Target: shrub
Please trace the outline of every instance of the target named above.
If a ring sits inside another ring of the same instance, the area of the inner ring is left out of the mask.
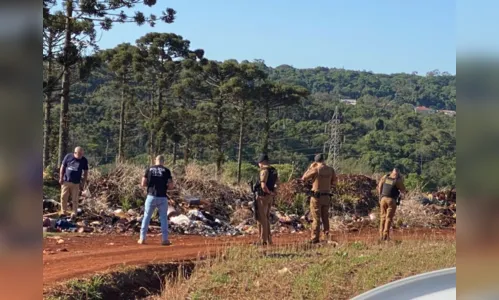
[[[296,177],[299,176],[296,172],[296,169],[290,164],[274,164],[276,165],[271,165],[273,166],[277,169],[279,177],[280,182],[286,182],[291,179],[292,176]]]
[[[248,163],[242,163],[241,168],[241,182],[248,182],[251,180],[256,180],[258,177],[258,167],[252,164]],[[223,178],[229,182],[237,182],[237,169],[238,167],[237,162],[229,162],[223,165]]]

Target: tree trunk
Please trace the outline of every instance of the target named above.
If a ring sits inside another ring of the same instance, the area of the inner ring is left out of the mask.
[[[189,162],[190,151],[189,150],[190,144],[190,140],[188,139],[186,139],[186,142],[184,150],[184,162],[185,166],[187,166]]]
[[[122,83],[122,91],[121,100],[120,121],[119,137],[118,150],[118,162],[122,163],[124,160],[124,135],[125,111],[126,107],[125,96],[125,77],[123,74]]]
[[[149,125],[149,148],[150,164],[154,164],[155,160],[154,145],[154,130],[155,126],[154,125],[155,119],[154,103],[154,99],[153,94],[152,96],[153,90],[150,95],[151,115],[150,114],[151,117]]]
[[[44,108],[44,129],[43,136],[44,134],[43,141],[43,166],[44,170],[49,166],[50,162],[50,146],[51,124],[51,92],[48,92],[47,94],[45,103]]]
[[[221,99],[217,103],[217,142],[216,165],[216,169],[217,179],[219,179],[222,173],[222,166],[224,158],[223,147],[223,123],[224,119],[223,115],[222,106],[223,104]]]
[[[173,165],[177,164],[176,163],[177,154],[178,144],[177,142],[174,142],[173,151]]]
[[[44,109],[44,116],[43,149],[43,168],[45,169],[49,166],[50,162],[50,138],[52,131],[51,113],[52,103],[52,94],[53,86],[54,82],[52,82],[52,60],[53,52],[52,54],[53,42],[53,34],[51,30],[48,43],[48,50],[47,57],[48,55],[47,78],[47,89],[45,102]]]
[[[262,153],[264,153],[268,154],[269,147],[270,129],[270,109],[268,101],[266,101],[264,107],[265,112],[264,127],[264,135],[263,140]]]
[[[109,147],[109,138],[107,138],[106,141],[105,155],[104,162],[106,164],[108,163],[108,159]]]
[[[149,134],[149,151],[150,163],[153,164],[154,162],[155,157],[154,152],[154,131],[151,124],[151,126]]]
[[[65,155],[68,150],[69,122],[69,106],[70,84],[70,77],[71,73],[70,68],[70,53],[71,41],[72,25],[71,21],[73,10],[73,0],[68,0],[66,3],[66,21],[65,30],[64,53],[64,59],[62,83],[61,107],[59,127],[58,167],[60,166]]]
[[[240,126],[239,139],[238,158],[238,162],[237,179],[237,183],[239,184],[241,179],[241,175],[242,157],[243,137],[244,131],[244,119],[245,121],[244,114],[244,109],[241,109],[240,118]]]
[[[158,89],[158,93],[157,114],[157,118],[155,123],[157,129],[162,128],[164,128],[164,124],[161,124],[162,117],[163,111],[163,94],[161,90],[162,89]],[[164,132],[165,131],[159,131],[159,136],[157,136],[156,151],[157,154],[163,153],[162,148],[163,143],[167,140],[166,136]]]

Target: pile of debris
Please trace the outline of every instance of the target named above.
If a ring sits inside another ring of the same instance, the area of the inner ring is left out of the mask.
[[[362,216],[364,217],[354,215],[334,216],[330,221],[330,226],[334,231],[351,232],[357,232],[361,231],[366,228],[375,228],[379,225],[376,221],[377,217],[375,213],[372,213],[367,216]]]
[[[137,166],[128,164],[118,164],[106,174],[102,174],[97,170],[93,170],[90,172],[89,185],[88,187],[89,191],[98,202],[105,203],[111,207],[121,205],[123,199],[144,200],[146,196],[144,189],[140,185],[141,177],[145,170]]]
[[[333,212],[340,214],[352,214],[356,215],[367,216],[372,209],[377,206],[378,198],[375,191],[376,187],[376,182],[374,179],[361,175],[346,175],[340,174],[338,177],[338,185],[331,190],[333,202]],[[279,202],[291,205],[295,199],[295,195],[300,193],[307,194],[311,189],[311,183],[304,183],[297,179],[296,179],[280,185],[278,199]]]
[[[444,206],[434,205],[430,205],[427,207],[430,212],[430,213],[434,214],[437,220],[437,224],[435,224],[436,226],[441,227],[455,227],[457,214],[456,213],[456,203],[455,203],[448,205]]]
[[[340,174],[338,177],[338,184],[333,190],[334,197],[333,198],[333,210],[342,214],[351,213],[356,215],[367,216],[371,211],[374,208],[378,205],[379,198],[376,194],[376,188],[377,184],[375,179],[362,175],[354,175]]]
[[[79,208],[76,214],[69,216],[60,215],[57,213],[44,214],[43,221],[44,232],[69,232],[110,234],[114,233],[123,234],[133,234],[139,232],[143,216],[143,212],[138,212],[132,209],[125,212],[121,209],[102,211],[98,214],[93,213],[89,210]],[[193,208],[185,214],[179,214],[170,205],[168,213],[169,232],[178,234],[211,236],[253,234],[258,231],[253,215],[252,211],[248,209],[244,212],[243,208],[236,211],[235,216],[239,215],[241,219],[233,218],[232,222],[228,223],[215,217],[205,210]],[[298,215],[285,215],[273,210],[271,216],[272,232],[284,232],[291,233],[304,230],[304,227]],[[157,217],[153,217],[150,223],[149,229],[149,233],[156,234],[160,234],[160,227],[161,223]]]
[[[110,233],[131,234],[139,232],[143,216],[143,203],[146,195],[144,189],[139,187],[142,169],[133,165],[123,164],[115,167],[105,174],[93,172],[90,180],[89,189],[84,192],[80,200],[80,209],[78,213],[72,216],[59,216],[60,205],[56,200],[44,199],[44,216],[43,223],[46,231],[67,231],[93,233]],[[226,185],[196,174],[195,176],[186,176],[176,179],[176,189],[169,193],[170,198],[168,211],[169,231],[180,234],[192,234],[210,236],[245,234],[257,232],[257,228],[251,208],[253,204],[253,198],[249,192],[249,188]],[[273,211],[271,217],[274,231],[283,232],[293,232],[304,228],[298,216],[289,216]],[[160,233],[160,223],[156,212],[151,221],[150,232],[155,233]]]
[[[304,183],[299,179],[293,179],[280,185],[278,190],[277,199],[278,202],[283,203],[287,205],[291,205],[294,201],[297,194],[308,194],[312,188],[312,184],[309,182]]]
[[[249,191],[238,187],[232,187],[222,184],[215,180],[205,180],[182,178],[177,182],[178,189],[170,194],[171,199],[175,202],[177,210],[185,214],[191,207],[197,200],[201,206],[211,214],[224,221],[228,222],[230,221],[230,217],[238,205],[252,201]],[[196,197],[191,196],[196,194]]]
[[[139,232],[143,216],[143,205],[146,195],[144,189],[140,187],[140,181],[143,171],[141,167],[127,164],[118,164],[104,175],[96,171],[91,172],[89,188],[83,192],[79,211],[74,216],[59,216],[60,205],[57,201],[44,198],[43,203],[44,213],[43,224],[46,231],[73,231],[89,233],[106,233],[135,234]],[[209,236],[251,234],[258,231],[253,212],[253,200],[248,187],[224,184],[197,170],[191,170],[184,175],[176,177],[176,190],[171,191],[168,212],[169,228],[170,232],[181,234],[191,234]],[[338,175],[338,186],[332,189],[333,197],[332,212],[336,215],[330,225],[335,229],[345,231],[356,231],[372,224],[375,217],[372,213],[378,201],[375,191],[376,180],[360,175]],[[446,193],[446,205],[442,206],[439,193],[431,201],[423,197],[411,206],[403,204],[400,208],[400,217],[406,226],[425,226],[429,223],[435,226],[450,226],[455,223],[455,201],[447,200],[455,196],[455,192]],[[300,232],[312,221],[308,212],[302,216],[294,214],[285,214],[273,208],[271,212],[272,232]],[[298,211],[301,215],[304,210],[286,209],[296,204],[296,194],[305,194],[311,190],[311,183],[305,184],[299,180],[293,180],[280,185],[276,206],[285,211]],[[156,212],[151,221],[149,229],[151,233],[160,233],[160,222]]]
[[[402,200],[400,205],[397,209],[396,220],[397,225],[403,227],[415,227],[438,228],[442,228],[455,227],[456,221],[456,204],[446,200],[447,199],[441,200],[435,197],[430,200],[428,197],[421,194],[422,195],[409,195],[406,200]]]

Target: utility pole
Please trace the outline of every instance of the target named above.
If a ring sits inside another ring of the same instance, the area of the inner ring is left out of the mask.
[[[336,106],[335,111],[331,120],[328,125],[329,125],[329,138],[324,145],[324,149],[328,148],[328,152],[327,161],[335,170],[337,172],[339,168],[341,139],[340,136],[340,118],[338,106]]]

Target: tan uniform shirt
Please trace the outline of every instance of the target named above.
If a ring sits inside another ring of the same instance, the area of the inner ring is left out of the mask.
[[[260,182],[262,190],[264,190],[265,191],[267,179],[269,174],[268,167],[265,166],[260,169]]]
[[[334,169],[324,164],[319,163],[311,166],[304,175],[303,178],[304,181],[313,180],[312,187],[312,191],[318,192],[329,193],[332,186],[336,185],[337,178]]]

